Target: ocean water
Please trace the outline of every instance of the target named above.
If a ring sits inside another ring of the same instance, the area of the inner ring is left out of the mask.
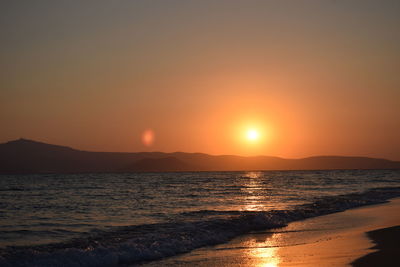
[[[400,195],[400,170],[337,170],[333,171],[290,171],[222,172],[152,173],[93,174],[0,175],[0,266],[114,266],[139,263],[144,261],[155,260],[189,251],[199,247],[225,242],[236,236],[254,231],[283,226],[289,222],[326,214],[364,205],[379,203]]]

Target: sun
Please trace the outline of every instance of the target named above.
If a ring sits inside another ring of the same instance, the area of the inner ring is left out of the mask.
[[[259,135],[260,136],[258,131],[254,129],[248,129],[246,134],[247,140],[252,141],[256,141],[259,139]]]

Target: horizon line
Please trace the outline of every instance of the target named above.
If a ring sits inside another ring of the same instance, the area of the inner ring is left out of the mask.
[[[395,160],[386,158],[378,157],[364,156],[356,155],[358,156],[352,155],[339,155],[329,154],[315,155],[303,157],[295,158],[287,158],[278,156],[262,155],[247,156],[234,154],[213,154],[202,152],[192,152],[176,151],[172,152],[158,151],[140,151],[132,152],[110,151],[101,151],[83,150],[76,148],[64,145],[53,144],[26,138],[21,137],[13,140],[6,141],[0,144],[1,145],[14,142],[23,141],[28,141],[33,143],[37,143],[41,144],[61,147],[83,152],[98,153],[119,153],[123,154],[123,153],[127,154],[142,153],[154,153],[173,154],[177,153],[192,154],[200,154],[212,156],[233,156],[247,158],[267,157],[280,159],[291,160],[297,160],[313,158],[320,157],[318,158],[325,157],[330,157],[353,158],[366,158],[373,159],[386,160],[394,162],[400,162],[400,160]]]

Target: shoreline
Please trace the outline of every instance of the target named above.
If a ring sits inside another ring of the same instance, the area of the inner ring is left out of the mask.
[[[396,225],[391,227],[383,228],[367,232],[367,235],[376,245],[370,249],[377,249],[377,251],[372,252],[354,261],[352,264],[355,267],[359,267],[388,266],[398,266],[398,256],[400,252],[400,247],[399,243],[400,237],[400,225]]]
[[[316,217],[290,223],[285,227],[247,234],[236,238],[224,244],[196,249],[188,253],[156,261],[140,264],[144,266],[202,266],[206,267],[249,266],[289,267],[322,266],[334,266],[338,267],[349,266],[358,259],[371,253],[372,242],[365,233],[378,229],[386,228],[400,224],[400,198],[393,198],[386,203],[363,206],[336,213]],[[384,266],[391,265],[358,265],[355,267]],[[389,263],[393,258],[387,258]]]

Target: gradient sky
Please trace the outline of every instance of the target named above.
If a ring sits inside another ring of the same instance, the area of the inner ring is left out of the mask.
[[[165,1],[12,1],[0,2],[0,143],[22,137],[86,150],[101,151],[166,151],[203,152],[213,154],[266,155],[294,158],[316,155],[356,155],[378,157],[400,160],[400,1],[298,1],[204,1]],[[249,143],[243,137],[243,132],[249,127],[258,128],[262,135],[259,142]],[[154,133],[154,141],[150,147],[141,142],[141,134],[150,128]]]

